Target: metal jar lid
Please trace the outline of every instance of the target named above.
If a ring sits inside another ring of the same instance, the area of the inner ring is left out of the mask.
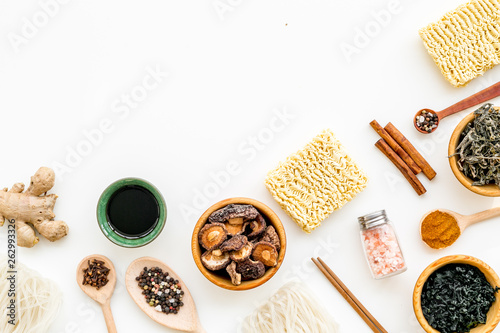
[[[367,229],[376,226],[383,224],[388,222],[388,221],[385,210],[380,210],[375,212],[364,215],[365,216],[358,217],[358,221],[363,229]]]

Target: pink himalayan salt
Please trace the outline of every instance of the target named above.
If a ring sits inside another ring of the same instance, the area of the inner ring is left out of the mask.
[[[380,278],[404,269],[406,268],[404,259],[393,228],[387,224],[383,224],[363,231],[362,238],[364,245],[369,265],[372,271],[374,278]]]

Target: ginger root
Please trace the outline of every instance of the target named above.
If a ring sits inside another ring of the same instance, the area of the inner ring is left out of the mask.
[[[57,197],[55,194],[45,194],[53,187],[55,180],[55,174],[53,170],[47,167],[41,167],[31,178],[30,185],[24,194],[24,184],[20,183],[14,184],[10,190],[4,188],[0,193],[0,227],[4,224],[5,219],[11,220],[15,220],[18,246],[25,247],[33,247],[39,240],[35,233],[35,229],[51,242],[55,241],[67,235],[68,231],[68,227],[66,223],[62,221],[54,221],[55,216],[53,210]]]

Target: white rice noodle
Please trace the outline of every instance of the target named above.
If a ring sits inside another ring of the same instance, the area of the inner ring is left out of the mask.
[[[289,282],[279,289],[267,302],[256,309],[252,314],[245,318],[241,326],[241,332],[246,333],[334,333],[338,332],[338,325],[325,309],[311,295],[311,291],[304,286],[302,282]]]
[[[36,271],[32,270],[21,264],[16,263],[17,279],[17,286],[16,315],[18,320],[15,326],[8,323],[9,320],[7,308],[11,299],[8,295],[11,282],[7,281],[8,275],[7,258],[0,258],[0,310],[0,325],[2,333],[43,333],[48,332],[50,326],[57,316],[62,302],[62,296],[56,284],[51,280],[41,277]]]

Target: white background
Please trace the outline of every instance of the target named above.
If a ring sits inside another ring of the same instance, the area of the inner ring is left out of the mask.
[[[443,207],[468,215],[491,207],[494,200],[471,193],[456,181],[447,162],[447,144],[453,128],[471,109],[444,120],[436,133],[422,136],[412,127],[411,118],[419,108],[442,109],[500,80],[500,68],[494,68],[464,88],[454,88],[444,79],[426,51],[417,31],[464,1],[402,0],[391,6],[388,0],[338,1],[315,0],[263,1],[228,0],[180,1],[71,1],[59,4],[47,21],[40,1],[0,1],[0,99],[2,142],[1,188],[20,181],[27,182],[40,165],[57,167],[56,185],[51,192],[59,195],[55,213],[71,227],[68,236],[54,244],[42,239],[33,249],[18,249],[18,260],[58,283],[64,294],[64,306],[50,332],[105,332],[105,326],[99,307],[85,296],[75,282],[76,264],[85,256],[96,253],[108,256],[114,263],[120,278],[111,304],[118,332],[169,332],[141,312],[123,287],[123,275],[131,260],[147,255],[161,259],[179,274],[190,289],[206,332],[235,332],[240,321],[293,276],[303,280],[341,325],[342,332],[370,332],[366,325],[309,260],[318,253],[323,258],[390,333],[421,333],[411,307],[412,287],[425,266],[442,256],[462,253],[479,257],[500,273],[498,237],[500,222],[497,218],[469,228],[454,245],[442,251],[429,250],[419,238],[418,223],[424,212]],[[225,291],[206,280],[195,266],[190,249],[191,232],[198,217],[211,204],[234,195],[255,198],[269,205],[280,217],[287,231],[288,245],[284,265],[268,283],[256,289],[243,292]],[[367,188],[341,210],[334,213],[311,235],[304,234],[275,202],[263,185],[266,173],[324,129],[330,127],[370,178]],[[137,249],[120,248],[104,238],[97,225],[95,210],[100,193],[113,181],[128,176],[145,178],[161,189],[168,207],[167,225],[161,235],[151,244]],[[357,216],[385,208],[397,229],[409,269],[399,276],[376,281],[371,278],[359,241]],[[417,146],[438,173],[431,182],[418,175],[428,192],[419,198],[397,170],[373,145],[379,137],[367,124],[375,118],[383,125],[391,121]],[[139,89],[150,68],[169,74],[133,108],[124,107],[121,97]],[[230,161],[238,162],[238,173],[214,188],[212,176],[223,172]],[[294,116],[276,131],[269,132],[270,123],[283,110]],[[101,138],[95,131],[103,121],[109,125]],[[251,148],[251,138],[260,136],[259,149]],[[369,29],[368,40],[359,40],[360,30]],[[356,48],[355,53],[346,56],[341,46]],[[94,143],[90,143],[84,133],[94,133]],[[5,227],[0,232],[5,240]]]

